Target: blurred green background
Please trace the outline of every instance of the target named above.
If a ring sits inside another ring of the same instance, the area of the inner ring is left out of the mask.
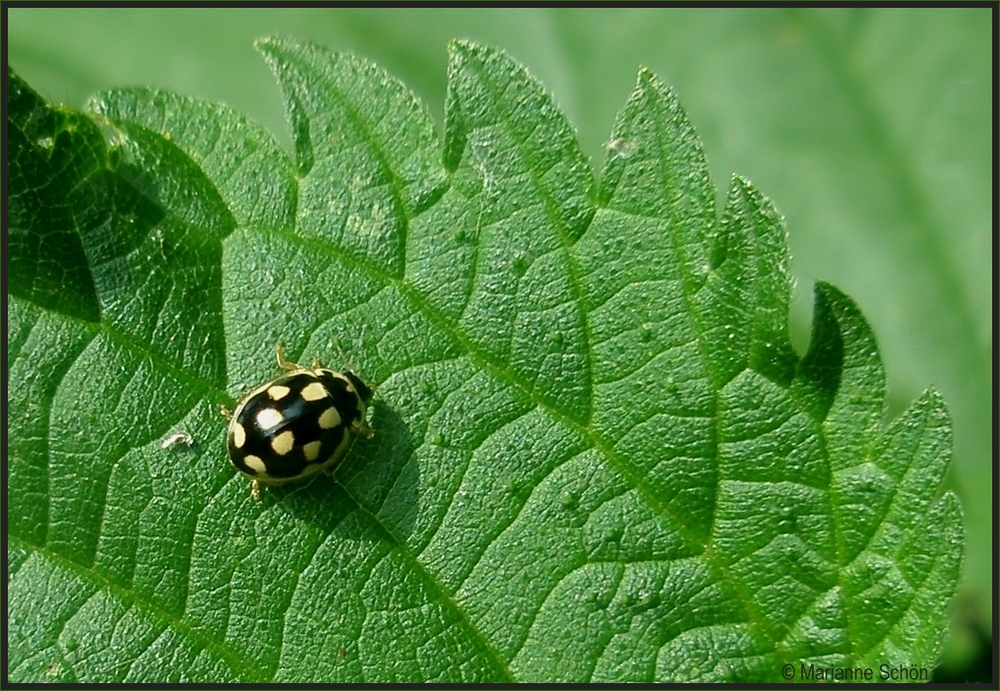
[[[807,9],[7,9],[8,63],[49,100],[80,108],[89,94],[114,86],[145,85],[224,102],[258,120],[289,148],[277,86],[252,46],[253,38],[276,33],[312,39],[334,50],[354,51],[379,63],[418,92],[440,125],[443,117],[448,39],[466,38],[504,48],[544,82],[577,129],[584,151],[599,169],[615,115],[632,89],[638,67],[647,66],[675,88],[703,141],[721,201],[733,171],[749,177],[787,218],[794,276],[793,339],[802,352],[808,340],[813,280],[829,280],[857,300],[879,339],[888,379],[890,416],[895,416],[929,384],[942,390],[954,419],[955,458],[949,483],[962,498],[967,528],[967,554],[940,680],[989,679],[992,570],[992,169],[992,16],[990,8]]]

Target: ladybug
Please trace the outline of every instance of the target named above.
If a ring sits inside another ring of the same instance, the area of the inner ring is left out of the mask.
[[[285,361],[282,345],[277,344],[277,364],[285,373],[243,394],[231,416],[223,409],[223,414],[230,420],[226,437],[229,460],[238,470],[251,478],[251,495],[256,501],[260,496],[260,485],[276,486],[310,477],[321,471],[331,473],[335,463],[345,455],[356,435],[371,439],[374,433],[366,424],[367,407],[373,396],[372,389],[352,371],[339,372],[324,368],[316,361],[311,368]]]

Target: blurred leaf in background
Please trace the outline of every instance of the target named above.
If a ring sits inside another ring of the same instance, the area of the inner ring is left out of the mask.
[[[968,546],[954,642],[947,651],[946,666],[958,670],[974,661],[976,636],[988,635],[992,580],[991,341],[991,18],[990,9],[772,10],[242,10],[14,9],[8,11],[8,59],[26,80],[50,99],[79,106],[90,93],[114,86],[142,84],[225,102],[263,123],[290,151],[277,88],[250,48],[254,37],[278,32],[310,38],[338,50],[353,50],[379,62],[417,91],[442,122],[447,40],[458,36],[502,46],[540,77],[578,128],[584,152],[597,161],[638,66],[645,64],[677,89],[704,142],[717,190],[733,170],[747,176],[774,201],[791,228],[792,272],[802,287],[827,279],[855,298],[877,331],[887,375],[891,416],[896,415],[931,382],[943,392],[954,420],[955,461],[951,480],[965,507]],[[802,351],[812,304],[807,290],[795,296],[793,337]]]

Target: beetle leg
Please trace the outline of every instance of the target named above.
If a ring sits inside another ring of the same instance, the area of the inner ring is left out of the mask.
[[[280,342],[276,344],[276,354],[279,368],[288,371],[292,371],[302,369],[298,364],[289,361],[285,359],[283,346]]]

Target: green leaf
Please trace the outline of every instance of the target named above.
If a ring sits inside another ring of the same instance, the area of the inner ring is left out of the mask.
[[[111,91],[92,101],[90,115],[53,109],[13,75],[9,76],[10,195],[8,592],[9,677],[13,681],[153,682],[470,681],[779,681],[783,669],[932,667],[939,653],[962,554],[961,512],[956,497],[939,489],[950,458],[950,423],[941,397],[930,389],[895,421],[883,426],[885,378],[872,332],[852,301],[831,286],[819,283],[810,350],[800,359],[787,338],[790,282],[784,226],[769,201],[742,178],[734,178],[721,216],[699,141],[673,94],[644,70],[616,124],[599,184],[562,113],[526,70],[498,51],[463,42],[452,43],[444,138],[438,139],[425,109],[404,86],[363,60],[280,38],[258,43],[282,86],[295,153],[291,161],[261,128],[226,108],[146,89]],[[346,359],[378,388],[369,421],[377,438],[358,442],[332,478],[267,491],[259,503],[224,459],[222,405],[275,374],[273,348],[279,340],[298,361]],[[161,446],[178,429],[192,434],[194,446]]]

